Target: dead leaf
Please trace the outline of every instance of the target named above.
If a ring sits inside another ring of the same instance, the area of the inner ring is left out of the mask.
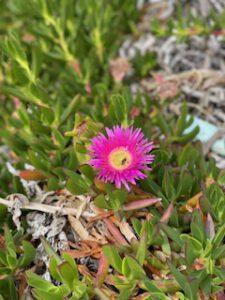
[[[130,243],[133,240],[137,240],[137,239],[131,227],[127,222],[123,221],[122,221],[120,222],[119,223],[119,227],[121,232],[126,238]]]
[[[207,216],[205,224],[205,228],[206,232],[210,238],[211,240],[215,235],[215,228],[213,220],[209,212],[207,215]]]
[[[102,245],[106,244],[108,242],[107,240],[106,233],[107,231],[105,229],[104,224],[101,224],[104,226],[100,227],[96,225],[98,224],[95,224],[95,227],[91,228],[90,232],[91,236],[91,240],[93,240],[101,244]]]
[[[27,181],[38,181],[46,179],[46,175],[45,177],[40,171],[36,170],[22,170],[21,172],[20,170],[19,177]]]
[[[179,88],[178,84],[174,81],[165,81],[163,82],[158,84],[156,90],[156,95],[158,95],[161,100],[165,100],[173,98],[178,95],[179,92]]]
[[[89,234],[85,227],[82,224],[79,220],[71,215],[70,216],[69,214],[68,219],[73,230],[78,234],[82,241],[83,240],[88,240],[89,238]]]
[[[81,275],[91,277],[93,277],[88,268],[84,265],[78,265],[78,271],[79,271]]]
[[[192,212],[194,208],[198,205],[199,201],[203,194],[204,193],[200,192],[198,193],[187,201],[184,205],[180,207],[179,211],[182,213],[189,212],[187,211]]]
[[[125,58],[120,57],[110,61],[110,72],[115,82],[121,82],[126,75],[129,71],[130,69],[130,65],[127,59]]]
[[[67,253],[72,257],[76,259],[78,258],[91,257],[99,259],[101,255],[102,250],[101,245],[93,241],[87,240],[89,241],[84,241],[77,243],[73,243],[69,242],[69,245],[74,247],[76,249],[65,250],[62,252]]]
[[[193,265],[192,266],[193,269],[199,271],[197,270],[201,270],[205,268],[205,264],[206,260],[202,258],[196,258]]]
[[[112,211],[103,211],[103,212],[98,214],[97,216],[90,218],[89,222],[88,223],[87,228],[89,228],[92,224],[92,223],[97,221],[98,220],[102,220],[111,216],[114,214]]]
[[[161,278],[162,278],[162,274],[161,274],[160,270],[159,270],[150,264],[146,262],[145,265],[145,266],[151,273],[156,275]]]
[[[18,291],[19,297],[21,300],[22,296],[26,295],[25,294],[25,290],[27,286],[27,280],[25,274],[21,272],[17,277],[18,283]]]

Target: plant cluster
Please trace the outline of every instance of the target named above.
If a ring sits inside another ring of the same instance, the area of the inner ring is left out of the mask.
[[[220,36],[223,38],[224,34],[223,30],[225,25],[225,15],[224,11],[221,13],[217,13],[212,10],[207,17],[208,18],[203,18],[202,16],[192,12],[190,8],[184,9],[182,3],[178,3],[175,9],[174,18],[168,18],[164,24],[160,23],[160,22],[157,18],[153,18],[150,25],[150,29],[156,36],[161,37],[167,37],[172,35],[176,36],[179,41],[187,41],[190,37],[195,36],[207,36],[211,35]]]

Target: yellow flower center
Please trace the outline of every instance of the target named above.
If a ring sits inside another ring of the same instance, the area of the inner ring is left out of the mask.
[[[110,164],[114,169],[119,170],[123,170],[130,166],[132,159],[132,157],[129,151],[122,147],[112,150],[111,153],[109,155],[109,160]]]

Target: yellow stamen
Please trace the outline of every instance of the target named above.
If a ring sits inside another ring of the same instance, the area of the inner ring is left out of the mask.
[[[112,167],[117,170],[123,170],[130,166],[132,159],[132,157],[129,151],[122,147],[118,148],[117,148],[112,151],[109,156],[109,161]]]

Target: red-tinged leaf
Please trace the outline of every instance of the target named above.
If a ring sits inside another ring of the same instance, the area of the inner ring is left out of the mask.
[[[126,245],[127,247],[128,244],[126,240],[120,232],[118,228],[108,219],[105,219],[104,221],[109,231],[113,236],[117,242],[123,245]]]
[[[102,285],[106,277],[108,272],[109,264],[107,259],[103,252],[102,251],[101,256],[99,260],[99,264],[98,269],[96,276],[96,280],[95,282],[98,287]]]
[[[161,223],[167,224],[172,214],[173,210],[174,207],[172,203],[170,203],[168,207],[164,213],[160,220]]]
[[[225,296],[224,292],[221,292],[217,294],[216,297],[217,300],[225,300]]]
[[[150,199],[145,199],[131,202],[127,204],[124,205],[123,208],[126,212],[127,211],[134,210],[144,208],[155,204],[161,201],[161,198],[148,198]]]
[[[108,244],[106,245],[104,245],[103,248],[104,255],[105,255],[107,259],[109,264],[118,272],[121,274],[122,272],[122,258],[121,258],[119,253],[115,246],[112,246]],[[114,278],[112,278],[111,279],[114,283]]]
[[[81,71],[80,64],[78,60],[73,60],[70,64],[70,65],[75,72],[78,76],[81,76]]]

